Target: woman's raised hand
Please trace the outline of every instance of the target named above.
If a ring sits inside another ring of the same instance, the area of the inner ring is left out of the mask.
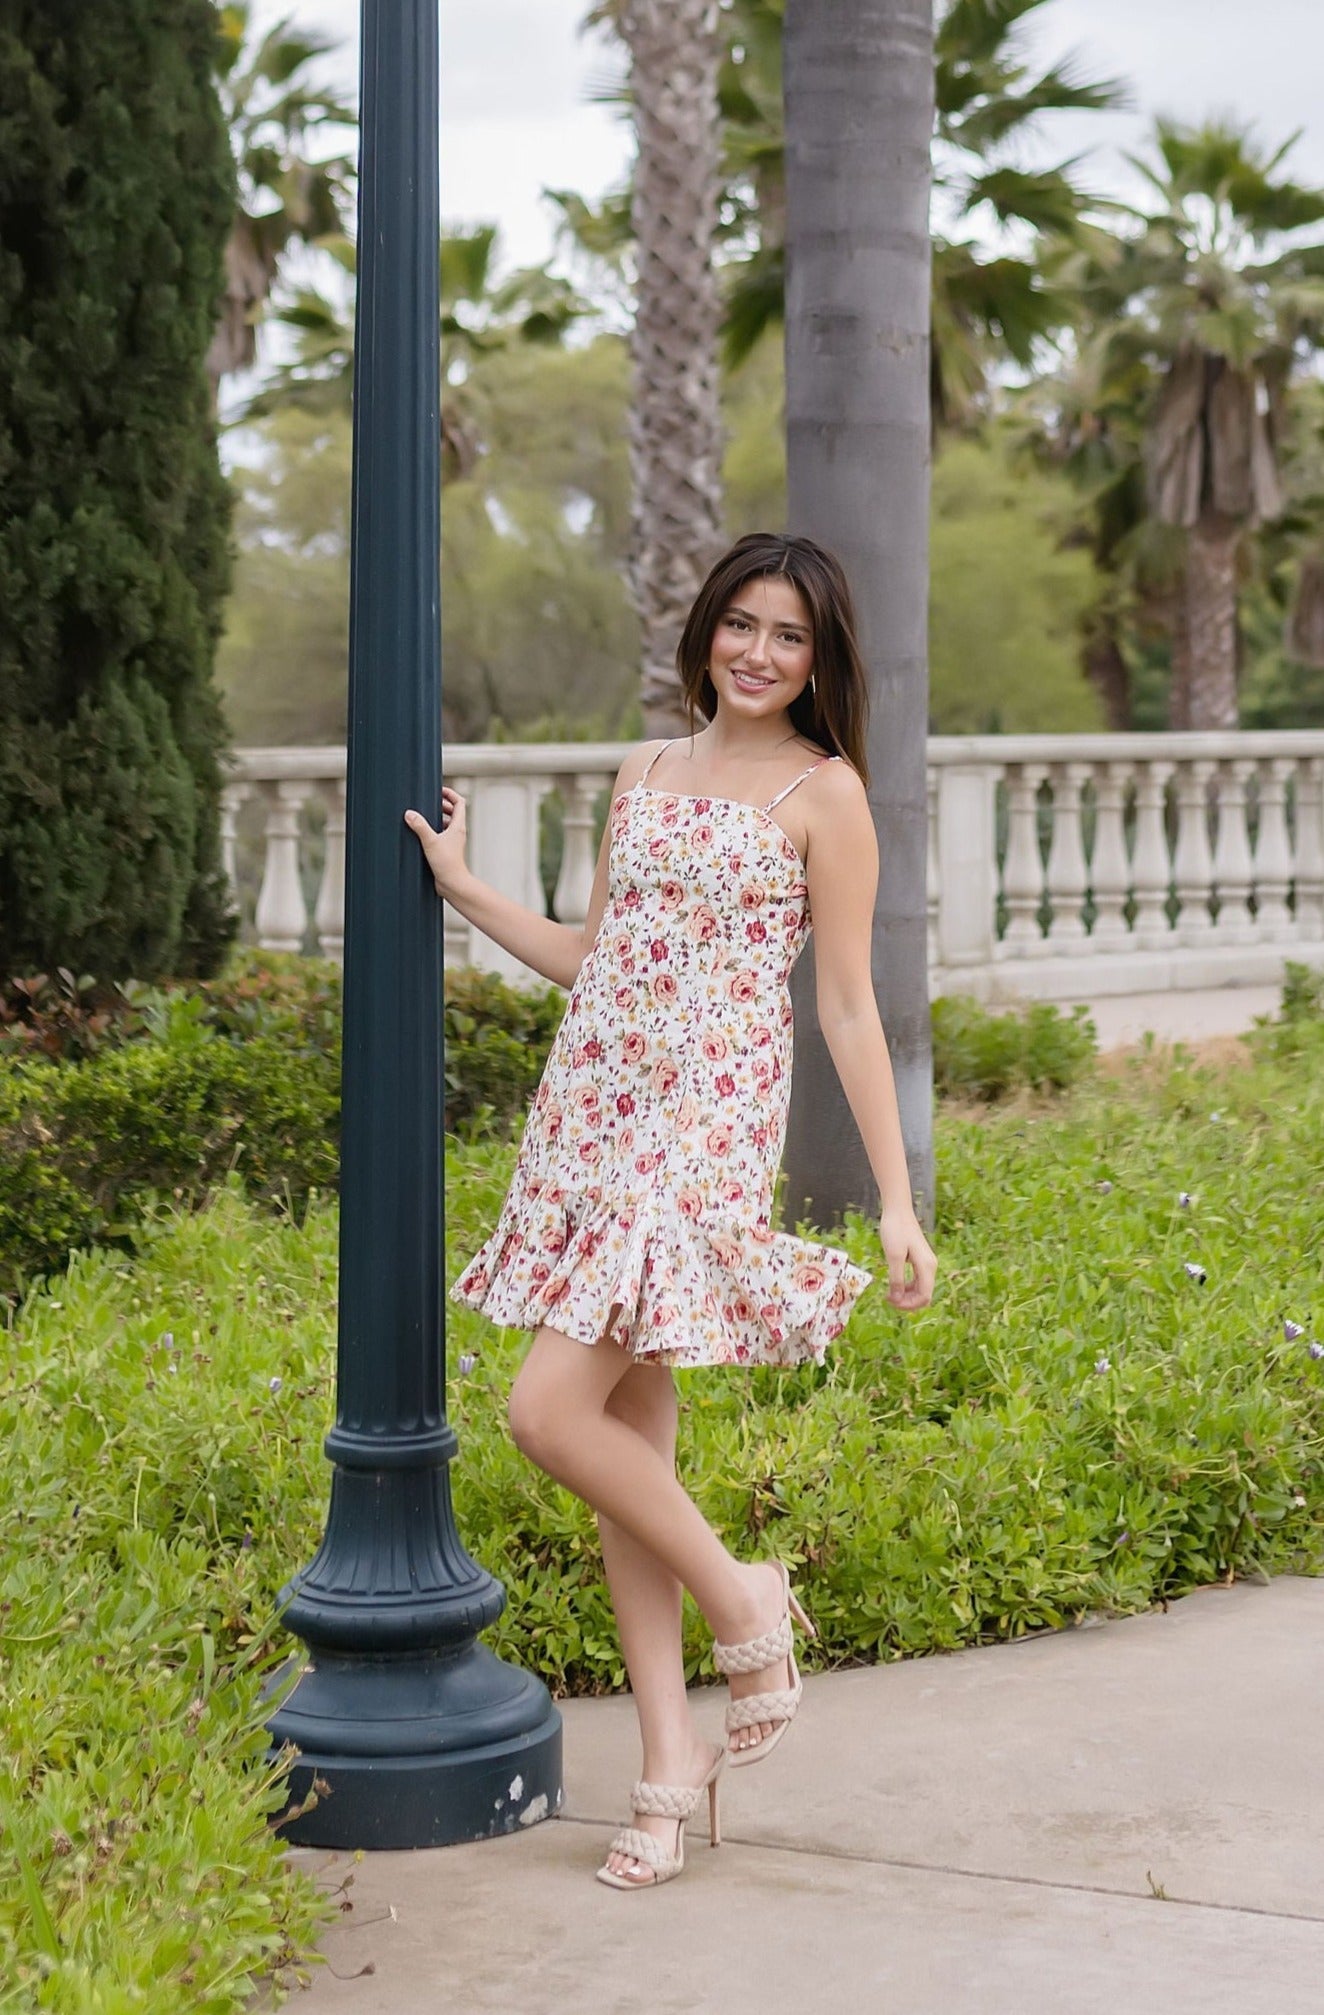
[[[405,822],[419,840],[439,894],[445,897],[466,874],[466,801],[456,790],[443,786],[441,796],[441,830],[435,830],[419,812],[411,809],[404,814]]]

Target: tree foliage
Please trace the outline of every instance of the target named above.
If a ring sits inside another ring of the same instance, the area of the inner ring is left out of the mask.
[[[336,47],[335,41],[294,28],[288,17],[259,32],[249,0],[225,0],[218,13],[217,76],[237,169],[237,200],[225,249],[225,292],[207,363],[214,390],[224,375],[249,368],[257,356],[257,330],[290,245],[333,248],[342,243],[352,204],[354,163],[350,154],[325,152],[320,143],[325,133],[348,134],[356,123],[353,109],[337,94],[312,80],[318,61]]]
[[[0,29],[0,483],[6,502],[0,529],[0,970],[64,966],[110,978],[208,970],[228,940],[230,921],[218,850],[219,757],[224,735],[210,673],[228,574],[228,495],[218,466],[205,368],[234,193],[232,165],[213,80],[215,13],[209,0],[126,0],[92,11],[65,0],[28,0],[6,9]]]
[[[621,571],[629,526],[629,477],[624,422],[628,393],[626,353],[619,339],[605,336],[574,350],[511,342],[478,355],[465,382],[466,410],[482,447],[468,474],[447,482],[443,495],[442,589],[444,734],[449,742],[528,732],[623,734],[636,693],[634,620]],[[220,666],[237,740],[322,743],[343,740],[346,696],[349,425],[347,412],[282,408],[246,432],[240,477],[238,585]]]

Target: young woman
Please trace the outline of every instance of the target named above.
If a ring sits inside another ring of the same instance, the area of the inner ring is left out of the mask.
[[[767,1756],[801,1700],[790,1617],[809,1629],[781,1561],[739,1562],[709,1526],[675,1475],[677,1400],[671,1367],[820,1361],[872,1277],[835,1248],[772,1231],[770,1217],[790,1094],[793,1033],[787,978],[813,927],[819,1019],[878,1184],[891,1304],[908,1311],[931,1301],[936,1263],[913,1209],[890,1062],[871,983],[870,938],[878,866],[863,747],[867,692],[848,587],[837,561],[809,540],[756,533],[739,541],[715,566],[689,615],[677,654],[692,734],[633,750],[620,769],[583,931],[523,909],[466,870],[464,798],[444,788],[441,831],[408,812],[440,893],[483,932],[571,994],[523,1133],[517,1165],[496,1229],[452,1286],[452,1298],[535,1334],[509,1398],[510,1429],[523,1452],[593,1508],[642,1735],[643,1774],[599,1878],[620,1889],[656,1885],[682,1869],[684,1824],[707,1789],[714,1845],[720,1771]],[[682,1590],[688,1589],[716,1636],[715,1660],[730,1682],[726,1743],[715,1748],[694,1727],[681,1664]]]

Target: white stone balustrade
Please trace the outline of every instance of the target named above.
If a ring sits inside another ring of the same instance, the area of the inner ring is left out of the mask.
[[[987,1000],[1078,998],[1235,984],[1276,984],[1288,959],[1324,964],[1324,731],[1230,731],[1210,734],[936,737],[928,739],[929,939],[932,992],[971,992]],[[345,750],[323,748],[240,751],[226,793],[221,827],[225,860],[248,936],[265,946],[340,954],[343,934]],[[444,776],[468,801],[469,862],[478,875],[528,907],[546,911],[541,840],[545,800],[559,800],[562,841],[550,858],[553,914],[568,925],[582,922],[591,896],[601,813],[628,744],[459,744],[443,753]],[[446,905],[443,936],[447,963],[475,963],[518,981],[535,977]]]

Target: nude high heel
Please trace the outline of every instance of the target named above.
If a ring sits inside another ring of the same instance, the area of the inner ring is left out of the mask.
[[[788,1688],[750,1694],[728,1702],[725,1721],[727,1736],[760,1723],[774,1723],[772,1732],[744,1750],[727,1749],[732,1767],[750,1764],[768,1755],[781,1739],[797,1711],[804,1690],[794,1657],[792,1617],[811,1638],[817,1632],[792,1590],[785,1562],[778,1561],[785,1591],[785,1608],[780,1622],[770,1631],[756,1638],[732,1645],[714,1641],[713,1654],[718,1671],[726,1674],[759,1671],[787,1658],[791,1684]]]
[[[713,1848],[720,1844],[719,1790],[721,1774],[729,1758],[725,1747],[718,1747],[708,1772],[697,1786],[654,1785],[641,1780],[631,1788],[630,1803],[632,1816],[661,1816],[677,1820],[676,1851],[671,1855],[654,1835],[629,1825],[621,1828],[611,1842],[608,1853],[621,1853],[644,1865],[652,1872],[635,1876],[620,1874],[604,1865],[596,1871],[598,1881],[620,1890],[651,1888],[680,1874],[684,1866],[684,1826],[693,1814],[705,1789],[708,1793],[710,1838]]]

